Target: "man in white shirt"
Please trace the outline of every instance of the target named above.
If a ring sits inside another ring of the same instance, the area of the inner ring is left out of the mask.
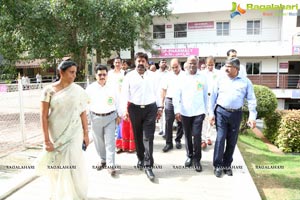
[[[120,57],[116,57],[114,60],[113,65],[114,65],[114,69],[110,70],[108,73],[108,82],[116,85],[117,89],[118,87],[119,92],[121,91],[122,83],[124,78],[125,72],[122,68],[122,61]]]
[[[183,77],[179,88],[175,93],[173,102],[174,106],[175,116],[176,120],[182,121],[183,128],[185,136],[186,151],[187,155],[187,159],[185,162],[185,167],[191,167],[193,163],[196,171],[201,173],[202,169],[200,162],[202,154],[201,149],[201,140],[202,126],[205,115],[207,109],[207,105],[208,91],[206,77],[201,73],[197,73],[197,69],[198,59],[196,56],[191,56],[187,58],[188,69],[188,73]]]
[[[129,117],[131,121],[134,134],[137,155],[138,159],[137,168],[142,169],[144,168],[147,176],[152,182],[154,180],[155,176],[152,170],[154,162],[153,155],[153,144],[156,119],[160,119],[162,112],[161,97],[158,85],[157,77],[154,72],[145,69],[148,62],[148,55],[139,51],[135,56],[135,62],[136,68],[126,75],[123,82],[122,91],[121,105],[123,116],[125,120]],[[127,106],[127,102],[129,102],[128,109]]]
[[[97,152],[100,157],[101,161],[101,165],[99,166],[99,170],[108,166],[109,173],[112,175],[115,175],[115,133],[116,125],[119,124],[120,119],[117,112],[118,110],[120,113],[119,107],[119,103],[118,92],[115,86],[107,83],[107,77],[108,71],[107,67],[102,65],[98,65],[95,70],[95,74],[97,81],[88,86],[86,90],[90,98],[89,111],[92,127],[92,134]]]
[[[205,70],[200,72],[202,73],[206,76],[207,80],[208,88],[208,95],[209,97],[217,80],[220,72],[220,70],[216,70],[215,67],[215,60],[213,56],[208,56],[205,61],[206,63],[205,65],[207,66]],[[208,146],[206,145],[212,145],[211,136],[211,131],[212,127],[209,122],[208,119],[208,117],[206,117],[206,119],[204,122],[202,134],[202,141],[201,145],[202,149],[204,149]],[[208,100],[209,102],[209,98],[208,96]]]
[[[36,77],[37,88],[42,88],[42,76],[38,73],[37,72]]]
[[[237,51],[235,49],[231,49],[227,51],[227,59],[236,58],[237,56]],[[243,77],[247,77],[247,73],[246,68],[244,65],[240,65],[239,75]],[[226,76],[225,68],[227,67],[223,66],[221,69],[222,73],[223,71]]]
[[[161,59],[163,60],[160,60],[159,64],[159,68],[156,72],[156,73],[158,77],[159,84],[161,85],[163,80],[167,77],[169,73],[168,69],[167,62],[165,59]],[[165,126],[165,116],[163,112],[161,119],[159,121],[159,135],[162,135],[165,139],[165,132],[164,134]]]
[[[181,71],[181,68],[179,60],[175,58],[171,60],[170,65],[173,71],[173,72],[169,73],[169,74],[163,82],[162,85],[162,90],[163,104],[161,105],[165,105],[165,126],[166,144],[164,148],[163,147],[163,152],[167,152],[172,149],[173,149],[173,141],[172,143],[173,135],[173,125],[175,118],[173,102],[172,101],[174,94],[178,87],[178,83],[181,77],[184,76],[185,72]],[[177,121],[177,132],[175,140],[177,149],[181,149],[181,139],[183,135],[182,124],[180,121]]]

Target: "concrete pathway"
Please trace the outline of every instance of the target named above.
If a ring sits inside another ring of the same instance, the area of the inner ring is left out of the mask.
[[[169,200],[199,199],[204,200],[208,199],[219,200],[229,200],[236,199],[257,200],[261,199],[238,148],[237,147],[234,154],[233,171],[234,175],[230,177],[224,174],[222,178],[216,178],[213,173],[212,159],[213,155],[213,145],[204,150],[201,163],[203,167],[203,171],[199,174],[193,169],[183,169],[185,158],[185,149],[174,149],[167,153],[162,152],[165,142],[162,138],[156,134],[155,139],[155,143],[154,156],[156,169],[153,170],[157,178],[153,183],[148,180],[144,172],[134,168],[137,162],[136,153],[122,153],[116,155],[116,162],[120,169],[117,173],[117,177],[111,177],[106,170],[97,171],[93,166],[96,166],[99,160],[95,150],[94,144],[91,144],[85,153],[88,169],[89,184],[88,197],[89,200],[128,199],[132,200],[150,199]],[[10,179],[14,183],[18,190],[5,199],[12,200],[38,200],[49,199],[48,184],[46,177],[39,177],[23,187],[20,184],[20,175]],[[30,173],[25,171],[27,175],[27,180],[30,180]],[[13,184],[6,189],[13,190]],[[2,188],[2,194],[4,193]]]

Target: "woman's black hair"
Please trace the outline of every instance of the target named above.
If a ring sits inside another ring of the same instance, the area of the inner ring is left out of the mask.
[[[58,65],[57,70],[57,76],[55,81],[57,81],[61,78],[60,77],[59,71],[66,71],[68,68],[73,66],[78,67],[78,66],[74,61],[68,60],[64,60],[66,61],[63,61]]]
[[[66,71],[68,68],[73,66],[78,67],[78,66],[75,62],[70,60],[65,60],[67,61],[62,61],[59,65],[57,69],[57,70],[62,71]]]

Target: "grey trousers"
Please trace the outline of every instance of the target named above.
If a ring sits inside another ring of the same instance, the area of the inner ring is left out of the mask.
[[[116,123],[117,113],[115,112],[107,116],[98,116],[90,112],[90,116],[92,128],[92,134],[96,150],[101,159],[101,163],[106,163],[107,166],[115,166],[115,135]]]

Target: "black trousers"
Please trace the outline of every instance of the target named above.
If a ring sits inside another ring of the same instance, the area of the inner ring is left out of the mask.
[[[185,143],[187,155],[187,157],[191,158],[197,161],[200,161],[202,156],[201,147],[201,141],[202,129],[203,121],[205,117],[205,114],[201,114],[201,115],[189,117],[181,115],[182,122],[185,138]]]
[[[156,103],[149,104],[144,106],[136,105],[132,103],[130,103],[128,107],[128,111],[129,115],[132,125],[134,136],[137,156],[140,161],[144,161],[144,166],[147,167],[153,167],[154,160],[153,157],[153,144],[155,129],[155,125],[157,114],[157,108]]]
[[[173,124],[175,119],[174,108],[171,98],[166,98],[165,101],[165,130],[166,140],[166,144],[173,146],[173,141],[172,143],[173,135]],[[181,122],[177,122],[178,126],[177,127],[177,131],[175,141],[177,142],[181,142],[181,139],[183,135],[182,123]]]

